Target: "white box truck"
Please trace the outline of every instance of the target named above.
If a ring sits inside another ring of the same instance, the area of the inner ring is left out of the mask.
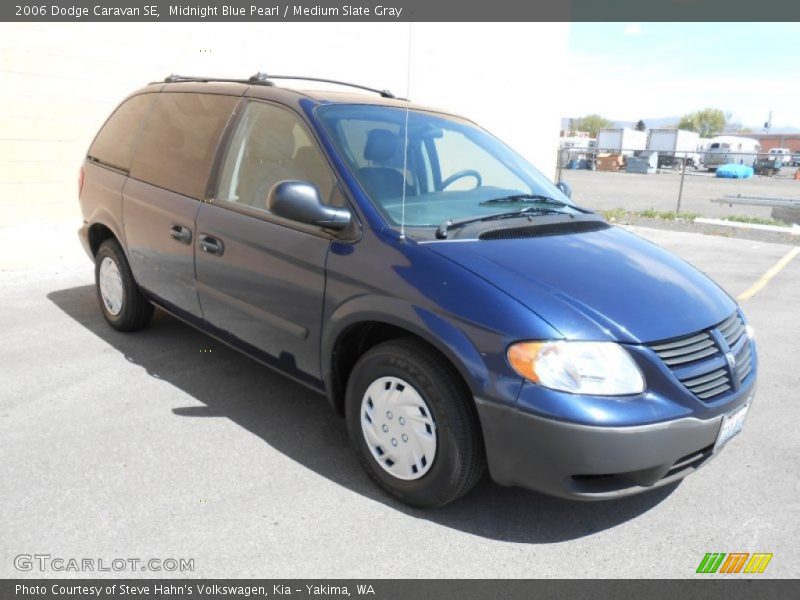
[[[701,159],[697,151],[700,141],[700,137],[698,133],[690,131],[677,129],[651,129],[648,136],[647,149],[659,153],[659,166],[680,166],[680,160],[674,159],[685,159],[687,166],[697,166]]]
[[[601,129],[598,133],[596,145],[599,153],[605,152],[629,156],[633,155],[634,151],[645,150],[647,143],[647,132],[628,128],[608,128],[606,129]]]

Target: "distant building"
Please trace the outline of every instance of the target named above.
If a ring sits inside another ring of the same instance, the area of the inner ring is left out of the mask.
[[[738,134],[743,136],[758,140],[761,147],[761,152],[767,152],[773,148],[787,148],[794,152],[800,152],[800,132],[787,133],[775,132],[767,133],[754,133]]]
[[[590,138],[590,133],[586,131],[571,131],[568,129],[562,129],[560,132],[560,137],[565,138],[563,137]]]

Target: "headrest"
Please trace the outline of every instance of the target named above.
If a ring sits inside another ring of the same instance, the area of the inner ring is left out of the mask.
[[[400,144],[400,135],[384,129],[373,129],[368,132],[367,140],[364,151],[364,158],[369,161],[385,162],[395,155]]]

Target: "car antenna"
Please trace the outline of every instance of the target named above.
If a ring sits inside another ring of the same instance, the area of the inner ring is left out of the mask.
[[[408,39],[407,72],[405,117],[404,130],[403,161],[403,178],[401,208],[401,220],[400,241],[406,240],[405,229],[405,209],[407,168],[408,148],[408,130],[410,94],[411,69],[412,29],[412,24],[409,20]]]

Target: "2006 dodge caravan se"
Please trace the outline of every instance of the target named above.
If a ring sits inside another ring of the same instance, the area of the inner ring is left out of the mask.
[[[81,171],[82,242],[95,263],[98,301],[108,323],[122,331],[145,328],[155,305],[325,395],[343,416],[367,472],[389,493],[415,506],[441,506],[467,493],[487,468],[495,481],[569,498],[607,500],[677,481],[707,462],[741,427],[754,395],[757,361],[752,333],[736,303],[706,276],[674,256],[573,203],[565,186],[554,185],[496,138],[464,118],[408,104],[386,92],[356,94],[286,89],[262,74],[241,81],[173,76],[131,94],[112,114],[93,141]]]

